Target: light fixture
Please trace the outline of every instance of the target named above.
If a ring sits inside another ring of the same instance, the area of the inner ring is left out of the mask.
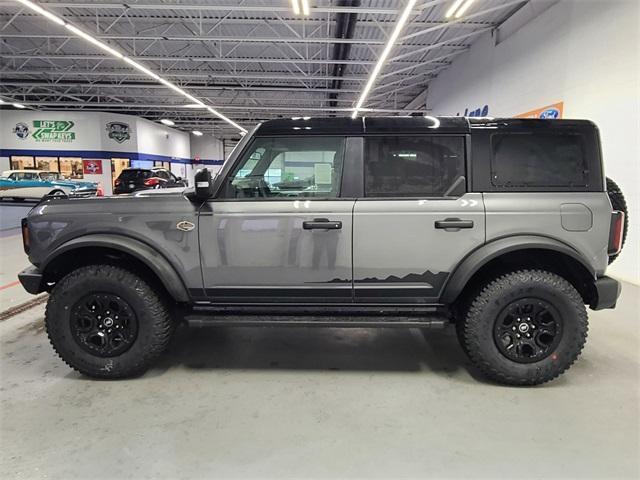
[[[159,82],[172,89],[189,100],[192,104],[197,104],[199,108],[206,108],[211,113],[236,128],[242,133],[247,133],[247,130],[231,120],[227,117],[211,107],[209,107],[204,103],[167,80],[158,75],[132,59],[125,56],[115,49],[73,25],[69,24],[62,18],[44,9],[37,4],[29,0],[16,0],[21,4],[42,15],[57,24],[63,26],[73,33],[108,53],[110,55],[119,59],[123,60],[131,66],[151,78]]]
[[[455,0],[455,1],[451,6],[446,12],[445,14],[445,18],[450,18],[454,15],[456,11],[465,0]]]
[[[176,123],[169,119],[161,119],[160,122],[165,125],[170,126],[174,126],[175,124]]]
[[[27,107],[25,105],[18,103],[12,103],[12,106],[19,109],[26,109]]]
[[[16,0],[20,3],[31,9],[36,12],[46,17],[50,20],[60,25],[64,26],[66,22],[61,18],[40,7],[40,6],[34,3],[27,0]]]
[[[460,18],[467,10],[475,0],[467,0],[460,8],[455,15],[455,18]]]
[[[300,0],[301,2],[302,10],[302,14],[306,16],[310,15],[310,9],[309,5],[308,0]]]
[[[203,133],[202,132],[197,130],[193,130],[192,133],[193,135],[198,136],[203,136]]]
[[[310,10],[309,1],[307,0],[291,0],[293,12],[296,15],[300,15],[301,12],[304,16],[306,16],[310,15]]]
[[[453,15],[456,18],[460,18],[468,9],[475,0],[456,0],[447,11],[445,14],[445,18],[451,18]]]
[[[385,63],[388,56],[408,19],[411,12],[417,0],[409,0],[398,21],[381,55],[373,69],[352,114],[352,118],[355,119],[365,100],[374,84],[377,77]]]
[[[190,104],[182,105],[182,107],[192,109],[197,109],[206,107],[202,104],[200,103],[194,103]]]
[[[0,104],[4,104],[5,103],[4,100],[0,99]]]

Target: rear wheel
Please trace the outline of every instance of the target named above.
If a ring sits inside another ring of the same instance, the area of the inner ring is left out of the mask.
[[[58,355],[71,367],[86,375],[99,378],[120,378],[138,375],[145,371],[167,347],[174,327],[168,307],[147,282],[135,274],[121,268],[109,265],[95,265],[78,268],[56,284],[48,301],[45,317],[46,328],[51,342]]]
[[[523,270],[504,275],[488,283],[472,300],[458,328],[459,337],[465,351],[473,363],[489,378],[500,383],[515,385],[536,385],[552,380],[569,368],[578,357],[585,343],[588,329],[586,311],[582,297],[570,283],[560,276],[546,271],[532,270]]]

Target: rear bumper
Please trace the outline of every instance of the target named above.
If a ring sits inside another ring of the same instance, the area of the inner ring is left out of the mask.
[[[615,308],[617,300],[621,292],[621,284],[616,280],[608,276],[604,276],[597,279],[594,284],[596,292],[596,299],[590,306],[591,309],[596,310]]]
[[[39,293],[44,291],[43,284],[43,277],[41,272],[34,266],[32,266],[27,268],[18,274],[18,278],[23,287],[28,293],[35,294]]]

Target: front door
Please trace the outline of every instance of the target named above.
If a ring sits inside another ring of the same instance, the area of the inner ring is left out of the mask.
[[[201,209],[199,230],[205,295],[213,302],[230,303],[352,302],[352,214],[354,201],[339,198],[346,140],[341,137],[306,137],[259,137],[253,140],[225,181],[219,193]]]
[[[470,252],[484,243],[485,234],[483,201],[481,193],[466,193],[465,164],[465,136],[430,135],[406,137],[400,136],[369,137],[365,139],[364,162],[364,198],[357,200],[354,210],[354,296],[356,302],[371,303],[436,303],[447,278],[457,264]]]

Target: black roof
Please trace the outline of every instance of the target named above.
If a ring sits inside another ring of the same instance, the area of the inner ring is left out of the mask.
[[[585,120],[560,120],[509,118],[441,117],[423,116],[394,116],[392,117],[360,117],[353,119],[349,117],[324,117],[320,118],[306,117],[281,118],[267,121],[259,125],[255,133],[256,136],[286,135],[349,135],[399,133],[469,133],[474,128],[530,128],[536,126],[564,127],[593,126],[592,122]]]

